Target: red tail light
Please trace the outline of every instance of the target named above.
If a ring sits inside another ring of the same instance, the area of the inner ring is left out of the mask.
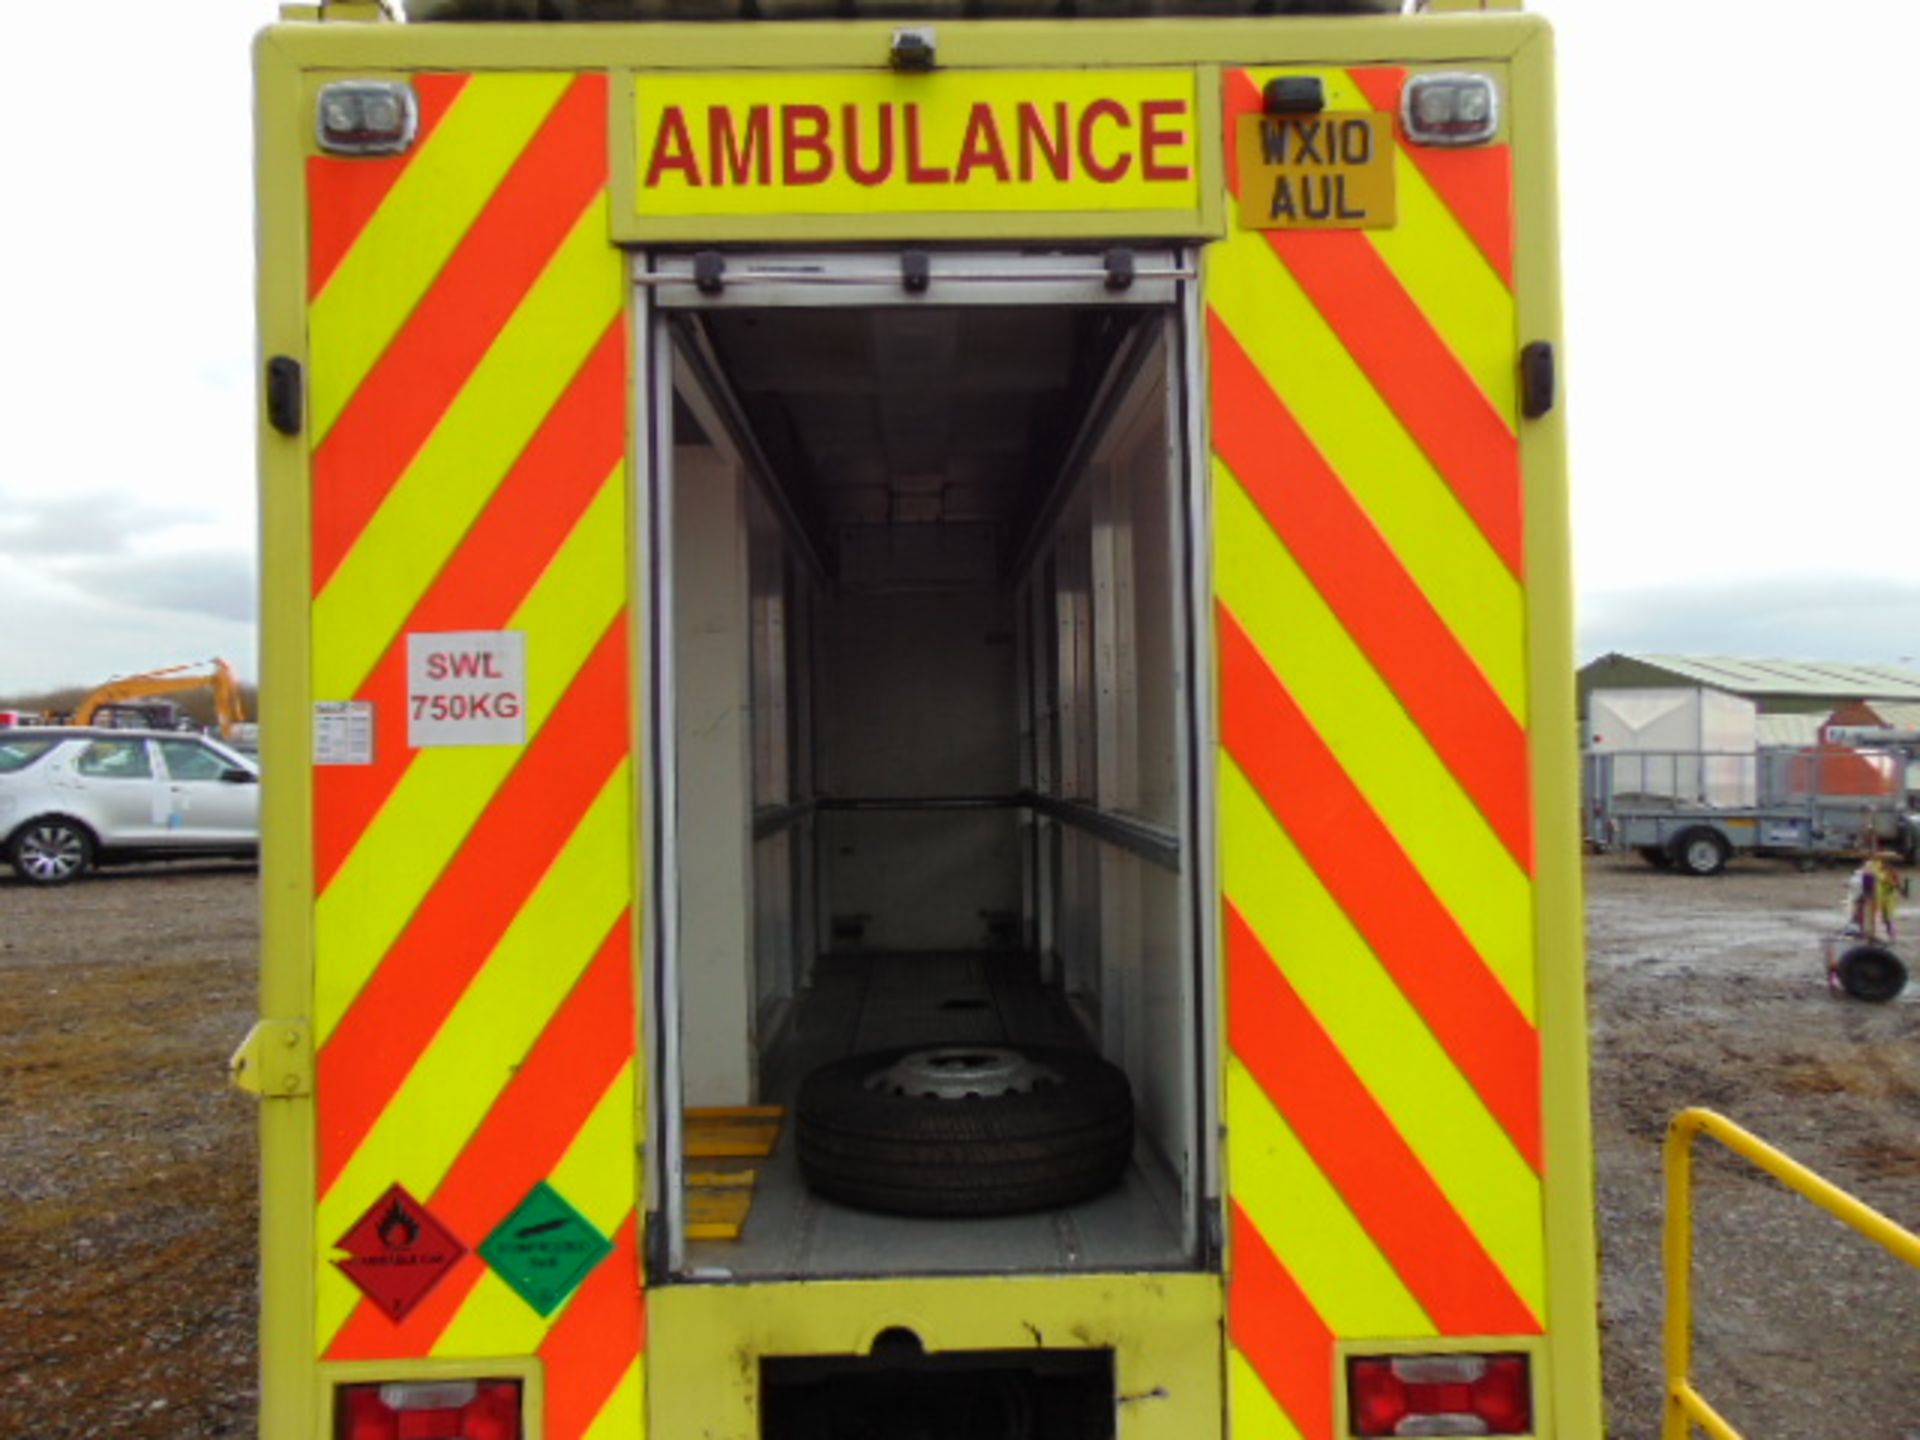
[[[520,1382],[509,1380],[454,1380],[351,1385],[337,1391],[335,1429],[336,1440],[522,1440]]]
[[[1354,1358],[1348,1363],[1348,1395],[1351,1432],[1360,1437],[1420,1436],[1517,1435],[1532,1431],[1530,1364],[1525,1354],[1479,1355],[1450,1354]]]

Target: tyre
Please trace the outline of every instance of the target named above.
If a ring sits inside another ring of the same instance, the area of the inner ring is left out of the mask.
[[[1638,848],[1638,854],[1648,865],[1657,870],[1668,870],[1673,867],[1674,859],[1671,852],[1658,846],[1644,846]]]
[[[48,886],[66,883],[80,876],[93,864],[94,842],[90,832],[75,822],[57,816],[30,821],[14,833],[8,849],[9,861],[16,874],[29,883]]]
[[[1670,854],[1674,865],[1685,873],[1696,876],[1712,876],[1724,870],[1731,856],[1731,847],[1724,837],[1714,830],[1703,828],[1696,828],[1682,832],[1672,843]]]
[[[1905,965],[1892,951],[1883,946],[1869,943],[1853,946],[1842,955],[1834,967],[1842,990],[1852,998],[1871,1003],[1886,1003],[1897,997],[1906,986],[1908,975]]]
[[[804,1176],[816,1193],[856,1208],[919,1216],[993,1216],[1056,1208],[1096,1196],[1120,1182],[1130,1160],[1134,1136],[1132,1096],[1124,1073],[1093,1053],[1054,1047],[944,1046],[863,1054],[820,1066],[803,1080],[794,1107],[798,1159]]]

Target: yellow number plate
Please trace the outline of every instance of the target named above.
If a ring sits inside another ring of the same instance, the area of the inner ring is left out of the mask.
[[[1236,157],[1241,225],[1249,229],[1364,229],[1392,227],[1396,222],[1395,146],[1390,115],[1378,111],[1277,116],[1253,115],[1240,117]]]

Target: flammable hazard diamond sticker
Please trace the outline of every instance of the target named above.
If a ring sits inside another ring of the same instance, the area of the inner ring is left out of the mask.
[[[333,1262],[390,1319],[398,1324],[468,1251],[452,1233],[400,1185],[395,1183],[335,1245],[348,1253],[348,1258]]]
[[[610,1242],[545,1181],[541,1181],[480,1246],[480,1254],[502,1279],[542,1316],[550,1315],[611,1250]]]

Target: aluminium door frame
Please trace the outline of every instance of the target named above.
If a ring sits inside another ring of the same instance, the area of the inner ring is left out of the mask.
[[[1198,1072],[1186,1128],[1194,1170],[1181,1196],[1182,1247],[1197,1271],[1220,1265],[1219,1006],[1213,887],[1215,880],[1211,741],[1210,574],[1205,561],[1209,513],[1202,380],[1198,251],[1163,244],[1138,252],[1130,285],[1117,289],[1099,251],[1069,248],[1046,253],[886,246],[852,251],[762,251],[728,257],[716,291],[701,259],[686,251],[638,250],[632,259],[637,563],[646,567],[635,588],[648,599],[638,704],[651,727],[639,809],[654,900],[642,940],[647,1002],[642,1026],[650,1060],[645,1088],[649,1283],[721,1279],[687,1266],[680,1015],[683,990],[679,960],[677,774],[671,413],[676,392],[693,404],[714,441],[772,499],[786,529],[791,517],[771,470],[720,376],[703,363],[677,387],[676,355],[710,361],[696,334],[675,335],[677,319],[712,309],[1031,306],[1134,307],[1162,311],[1167,341],[1169,461],[1174,467],[1175,590],[1185,612],[1175,627],[1176,744],[1183,747],[1178,804],[1185,838],[1178,923],[1190,954],[1188,1025]],[[1043,515],[1009,579],[1016,595],[1028,590],[1032,562],[1054,517]],[[1077,486],[1091,452],[1078,442],[1055,494],[1064,499]],[[908,288],[902,258],[910,249],[927,257],[927,284]],[[819,562],[805,533],[795,538],[818,579]],[[1035,836],[1055,826],[1036,817]]]

